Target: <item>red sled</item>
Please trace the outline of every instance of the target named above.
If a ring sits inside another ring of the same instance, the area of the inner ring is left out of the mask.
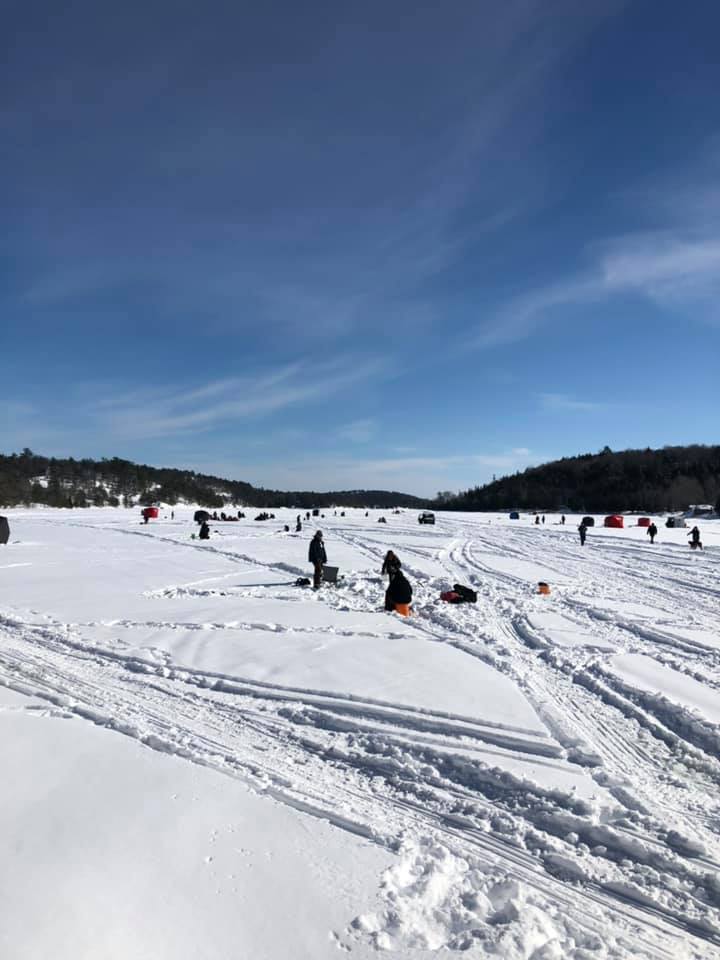
[[[446,591],[441,593],[440,597],[442,601],[452,603],[457,603],[462,602],[462,599],[458,593],[454,591]]]

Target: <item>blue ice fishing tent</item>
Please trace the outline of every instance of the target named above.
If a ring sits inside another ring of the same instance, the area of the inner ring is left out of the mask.
[[[509,519],[516,520],[520,519],[520,515],[518,511],[511,511],[509,515]]]

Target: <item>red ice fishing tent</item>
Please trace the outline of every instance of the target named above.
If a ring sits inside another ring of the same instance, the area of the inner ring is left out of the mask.
[[[637,521],[637,527],[649,527],[651,522],[650,517],[640,517]]]
[[[624,518],[619,515],[611,515],[604,518],[604,526],[607,528],[624,528]]]
[[[142,511],[142,516],[147,519],[157,519],[159,516],[159,508],[155,507],[145,507]]]

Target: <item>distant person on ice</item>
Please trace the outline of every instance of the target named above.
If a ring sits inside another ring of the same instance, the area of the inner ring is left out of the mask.
[[[653,521],[648,527],[646,532],[649,537],[650,535],[651,544],[653,544],[658,532],[658,528]]]
[[[540,523],[540,519],[539,515],[535,515],[535,519],[534,523],[537,525],[541,524]]]
[[[401,562],[397,556],[392,550],[388,550],[384,559],[381,572],[388,575],[390,581],[392,580],[393,574],[401,569]]]
[[[317,531],[310,543],[309,550],[309,560],[313,565],[314,569],[313,582],[313,587],[315,590],[319,589],[322,579],[323,566],[328,562],[323,540],[323,535],[321,531]]]
[[[587,528],[584,523],[581,523],[578,528],[580,538],[581,546],[584,546],[587,532]]]
[[[385,611],[394,611],[398,605],[409,605],[412,600],[412,587],[400,569],[396,568],[391,576],[389,585],[386,591],[385,598]]]
[[[692,539],[690,545],[691,549],[697,549],[698,547],[702,550],[703,549],[702,544],[700,537],[700,532],[698,527],[695,525],[688,536]]]
[[[565,525],[566,519],[565,515],[562,515],[561,518],[561,524],[564,525]]]
[[[208,540],[210,536],[210,530],[207,521],[203,521],[200,527],[199,534],[199,539],[204,540]]]

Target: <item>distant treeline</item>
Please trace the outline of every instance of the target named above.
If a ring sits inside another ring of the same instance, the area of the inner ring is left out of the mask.
[[[424,507],[427,501],[397,492],[363,490],[336,492],[286,492],[257,488],[246,482],[228,480],[192,471],[152,467],[117,458],[96,460],[47,458],[26,449],[19,454],[0,455],[0,505],[9,506],[40,504],[62,507],[150,505],[157,501],[173,505],[183,501],[217,509],[229,504],[257,507],[295,507],[305,509],[335,505],[345,507]]]
[[[657,512],[685,510],[690,504],[712,504],[720,510],[720,446],[693,445],[615,452],[606,447],[599,453],[565,458],[506,477],[453,496],[444,495],[437,505],[446,509],[469,510],[498,510],[525,509],[538,510],[565,509],[575,512],[606,513],[627,510]]]

